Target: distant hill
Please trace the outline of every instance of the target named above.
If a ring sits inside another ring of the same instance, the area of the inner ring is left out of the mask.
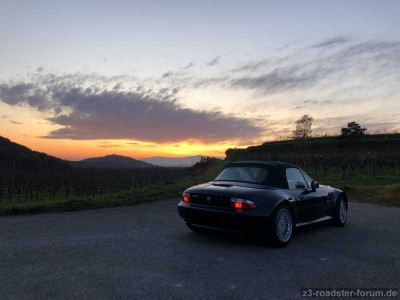
[[[49,169],[62,169],[69,168],[68,164],[63,160],[40,152],[34,151],[26,147],[19,144],[13,142],[6,138],[0,136],[0,168],[5,168],[28,169],[38,170]]]
[[[144,159],[143,160],[143,161],[157,166],[170,167],[190,167],[201,160],[202,156],[198,155],[194,156],[191,156],[178,158],[160,157],[152,157]]]
[[[107,168],[111,169],[118,168],[149,168],[154,167],[153,165],[143,161],[133,159],[129,157],[112,154],[113,155],[109,155],[102,157],[90,158],[79,161],[68,161],[69,165],[73,167],[90,168]]]

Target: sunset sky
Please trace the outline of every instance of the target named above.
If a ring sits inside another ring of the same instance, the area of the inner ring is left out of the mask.
[[[248,146],[290,135],[296,119],[305,113],[314,116],[314,134],[336,133],[350,121],[356,121],[371,131],[391,131],[400,129],[400,1],[114,1],[0,1],[0,135],[36,150],[67,159],[74,160],[113,153],[133,157],[207,155],[223,157],[226,148]]]

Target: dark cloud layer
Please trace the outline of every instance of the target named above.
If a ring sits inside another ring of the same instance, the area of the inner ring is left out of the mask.
[[[68,84],[61,78],[54,77],[51,81],[43,79],[34,83],[0,84],[0,100],[10,105],[27,105],[35,108],[40,111],[51,111],[54,115],[48,120],[55,124],[64,126],[49,133],[45,138],[60,139],[131,139],[155,142],[176,142],[191,139],[196,139],[206,142],[217,142],[236,139],[250,139],[260,135],[261,129],[253,124],[248,120],[224,115],[219,112],[210,112],[200,111],[184,108],[177,104],[166,89],[151,93],[136,90],[132,91],[125,91],[117,87],[110,89],[100,89],[92,86],[86,87],[77,85],[75,80],[70,80]]]

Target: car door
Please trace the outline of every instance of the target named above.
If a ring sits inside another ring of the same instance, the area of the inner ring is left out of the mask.
[[[296,205],[298,212],[298,223],[308,222],[319,218],[321,213],[321,202],[325,201],[320,193],[316,191],[312,191],[309,187],[304,177],[301,172],[299,168],[286,168],[286,176],[288,184],[288,188],[293,191],[296,195]]]
[[[300,170],[305,179],[309,189],[320,199],[319,203],[319,207],[318,218],[320,218],[328,215],[332,208],[332,203],[333,195],[330,188],[324,187],[326,186],[321,186],[314,191],[311,190],[311,182],[313,181],[310,176],[301,169]]]

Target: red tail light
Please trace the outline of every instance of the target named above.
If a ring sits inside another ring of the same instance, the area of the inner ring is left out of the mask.
[[[190,194],[186,193],[185,192],[182,196],[182,201],[186,203],[190,203]]]
[[[243,199],[235,198],[231,198],[231,206],[236,209],[236,210],[240,212],[243,209],[255,208],[256,207],[254,203],[251,201]]]

